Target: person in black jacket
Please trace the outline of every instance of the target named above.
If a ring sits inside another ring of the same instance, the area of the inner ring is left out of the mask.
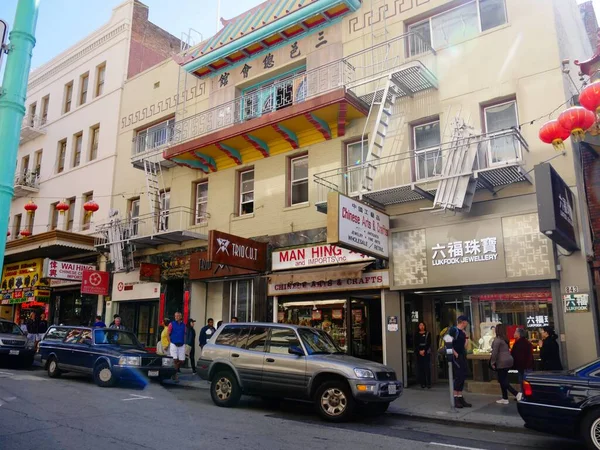
[[[554,328],[549,326],[543,327],[542,336],[543,339],[540,351],[540,358],[542,362],[542,370],[563,370],[562,363],[561,365],[559,346],[557,341],[558,337],[555,332]]]
[[[419,329],[415,339],[415,346],[414,350],[416,355],[417,360],[418,378],[421,388],[431,388],[431,336],[426,327],[425,323],[421,322],[418,326]]]
[[[190,363],[194,374],[196,374],[195,348],[196,332],[194,328],[194,323],[195,325],[196,320],[190,318],[188,321],[188,326],[186,329],[186,345],[189,345],[191,349],[189,355]]]

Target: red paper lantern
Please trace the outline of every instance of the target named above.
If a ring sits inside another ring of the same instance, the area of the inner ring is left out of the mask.
[[[572,137],[575,142],[581,142],[585,136],[585,132],[595,123],[595,115],[590,111],[582,107],[572,107],[561,113],[558,119],[561,126],[569,131],[570,131]]]
[[[83,207],[86,212],[86,213],[90,215],[99,210],[99,206],[95,201],[91,200],[90,200],[83,205]]]
[[[564,150],[564,141],[570,136],[570,132],[561,126],[558,120],[551,120],[543,125],[540,129],[539,134],[540,139],[544,142],[548,144],[552,144],[554,148],[558,151]]]
[[[58,210],[61,215],[64,215],[66,211],[68,211],[70,207],[69,204],[68,204],[64,202],[59,202],[61,203],[56,204],[55,209]]]
[[[31,215],[32,214],[36,211],[38,207],[33,201],[29,201],[24,207],[24,208],[27,212],[27,213]]]
[[[20,235],[24,237],[28,237],[32,235],[31,231],[30,231],[26,229],[22,230],[21,229]]]
[[[579,101],[582,106],[588,110],[596,114],[596,117],[600,118],[600,81],[588,85],[581,93],[579,97]]]

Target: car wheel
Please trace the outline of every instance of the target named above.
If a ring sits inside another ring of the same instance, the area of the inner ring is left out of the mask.
[[[320,385],[316,391],[315,400],[315,406],[320,416],[327,421],[338,422],[342,422],[348,420],[354,411],[355,405],[355,401],[349,388],[346,383],[339,381],[329,381]]]
[[[116,382],[116,378],[111,369],[108,363],[104,362],[100,362],[95,366],[93,374],[94,376],[94,380],[98,386],[103,387],[110,387],[114,386]]]
[[[585,444],[587,449],[600,449],[600,409],[596,409],[587,413],[584,417],[581,423],[581,437]]]
[[[56,358],[55,357],[51,357],[47,365],[47,372],[49,377],[52,378],[57,378],[61,375],[61,371],[58,367],[58,363]]]
[[[390,403],[388,402],[370,402],[365,405],[365,410],[367,415],[374,417],[382,415],[388,410]]]
[[[210,391],[212,400],[217,406],[224,407],[233,407],[239,402],[241,395],[241,389],[234,374],[230,371],[223,371],[216,374],[212,379]]]

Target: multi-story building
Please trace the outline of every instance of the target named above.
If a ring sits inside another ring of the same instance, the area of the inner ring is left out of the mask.
[[[180,41],[148,21],[148,7],[137,1],[129,0],[114,8],[111,19],[105,25],[31,73],[26,98],[26,115],[23,121],[14,186],[14,198],[11,206],[9,236],[5,254],[2,317],[18,317],[22,309],[45,309],[51,316],[51,320],[72,324],[87,323],[103,306],[102,297],[80,294],[81,270],[75,280],[49,280],[54,276],[42,267],[44,258],[98,266],[99,262],[91,233],[94,229],[95,216],[108,214],[112,203],[118,124],[114,115],[119,109],[125,80],[180,51]],[[37,283],[25,283],[26,289],[14,289],[22,287],[13,277],[15,265],[25,266],[36,273]]]
[[[533,166],[550,161],[578,199],[583,186],[571,146],[561,156],[537,138],[539,126],[577,92],[563,72],[562,60],[592,54],[576,1],[498,0],[317,0],[302,2],[279,0],[264,3],[224,23],[219,33],[126,82],[121,107],[114,191],[129,194],[113,198],[114,217],[100,226],[98,245],[123,272],[116,274],[109,313],[125,311],[132,317],[152,317],[151,321],[135,320],[138,334],[147,333],[149,345],[156,341],[157,320],[180,309],[198,320],[268,320],[307,324],[327,329],[348,354],[384,361],[397,369],[410,384],[414,376],[414,336],[419,322],[424,322],[433,335],[433,345],[460,313],[471,317],[469,360],[473,370],[472,389],[488,380],[487,364],[492,326],[504,322],[512,335],[517,327],[526,328],[537,347],[543,325],[554,325],[559,332],[564,363],[571,367],[597,356],[597,305],[591,300],[586,312],[565,313],[563,291],[591,294],[586,258],[591,249],[585,208],[576,207],[578,249],[566,253],[540,232]],[[210,229],[269,243],[270,264],[259,273],[212,264],[206,254]],[[360,242],[368,233],[362,220],[353,245],[329,246],[343,234],[333,225],[341,219],[360,217],[356,211],[390,219],[377,233],[385,246],[370,249]],[[434,378],[446,377],[445,365],[434,356]]]

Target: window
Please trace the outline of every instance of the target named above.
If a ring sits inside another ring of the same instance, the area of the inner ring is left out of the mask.
[[[240,196],[239,201],[239,215],[253,214],[254,210],[254,169],[253,169],[242,172],[239,172],[239,182],[238,180]]]
[[[207,223],[207,215],[208,193],[208,182],[201,182],[196,184],[196,210],[195,225]]]
[[[73,80],[65,85],[64,95],[64,99],[63,114],[67,113],[71,110],[71,106],[73,90]]]
[[[517,106],[516,101],[512,101],[495,105],[484,108],[485,127],[487,135],[493,138],[488,141],[488,161],[492,164],[503,164],[509,162],[514,161],[520,157],[520,146],[513,136],[507,133],[514,127],[518,126]]]
[[[105,79],[106,65],[107,64],[103,63],[96,68],[96,82],[95,95],[96,97],[102,95],[104,90]]]
[[[33,127],[34,126],[36,125],[36,117],[37,103],[35,102],[29,106],[28,118],[29,126]]]
[[[28,213],[28,216],[27,229],[32,235],[34,230],[35,215],[35,211],[31,211],[33,212]]]
[[[48,119],[49,101],[50,96],[48,95],[42,99],[42,108],[41,121],[41,125],[42,125],[46,124]]]
[[[98,154],[99,134],[100,126],[96,125],[90,129],[90,144],[89,161],[92,161],[96,159]]]
[[[13,239],[17,239],[21,230],[22,215],[21,214],[17,214],[14,218],[13,225]]]
[[[54,202],[56,203],[51,204],[50,219],[50,231],[57,229],[58,225],[59,212],[56,207],[57,206],[59,202]]]
[[[86,72],[85,74],[81,76],[80,81],[79,106],[80,105],[82,105],[86,103],[87,99],[88,88],[89,78],[89,72]]]
[[[290,158],[289,183],[290,200],[289,204],[294,205],[308,202],[308,155],[294,158]]]
[[[238,338],[241,334],[243,326],[225,326],[223,330],[222,330],[217,338],[215,343],[220,345],[233,346],[231,347],[239,346],[241,340],[238,340]]]
[[[441,140],[440,133],[440,120],[413,127],[413,137],[415,150],[416,170],[416,179],[421,180],[437,176],[441,174],[442,168],[442,157],[440,145]]]
[[[276,354],[289,354],[289,347],[294,346],[300,347],[299,340],[294,330],[289,329],[285,329],[273,328],[271,332],[269,343],[269,348],[268,352]]]
[[[67,148],[67,141],[68,140],[64,139],[58,142],[57,162],[56,173],[62,173],[64,170],[65,164],[65,160]]]
[[[29,155],[22,157],[21,166],[21,173],[23,177],[25,180],[23,181],[27,181],[27,174],[28,176],[30,158]]]
[[[66,200],[69,205],[69,209],[67,213],[67,223],[66,230],[69,231],[73,231],[74,227],[74,221],[76,202],[76,197],[73,197]]]
[[[83,138],[83,134],[81,132],[75,135],[74,134],[73,151],[73,160],[72,167],[77,167],[80,165],[81,161],[82,142]]]
[[[246,342],[244,349],[249,350],[260,352],[265,352],[266,341],[268,333],[268,328],[255,326],[251,329]]]
[[[83,213],[82,230],[87,230],[90,228],[91,220],[92,215],[83,210]],[[88,202],[93,200],[93,192],[83,193],[82,205],[82,209],[84,204]]]
[[[129,202],[129,218],[131,222],[131,235],[134,236],[138,235],[139,231],[139,226],[140,204],[140,199],[139,198],[135,199],[131,199]]]
[[[145,152],[150,150],[157,149],[167,144],[171,141],[173,134],[175,119],[173,118],[138,132],[135,143],[135,150],[137,154]]]
[[[252,280],[231,281],[230,288],[230,317],[238,317],[239,321],[244,322],[249,322],[252,320],[253,308],[253,284]]]
[[[422,39],[411,35],[409,42],[409,56],[417,55],[429,50],[430,47],[437,48],[448,45],[452,45],[476,36],[482,32],[501,25],[507,22],[507,17],[505,5],[505,0],[476,0],[436,15],[421,22],[409,26],[408,31],[419,35]]]
[[[41,171],[41,167],[43,151],[39,150],[35,152],[35,160],[34,173],[36,177],[39,177]]]
[[[348,194],[353,195],[358,194],[361,188],[364,172],[364,168],[362,165],[366,160],[368,152],[368,142],[366,139],[361,141],[346,144],[346,155],[347,175],[346,180],[347,184],[346,189]]]
[[[51,327],[48,331],[44,337],[44,340],[61,341],[63,341],[67,335],[70,329],[69,328],[65,328]]]
[[[169,224],[170,199],[170,191],[164,191],[160,193],[159,204],[160,211],[159,226],[159,231],[167,231]]]

